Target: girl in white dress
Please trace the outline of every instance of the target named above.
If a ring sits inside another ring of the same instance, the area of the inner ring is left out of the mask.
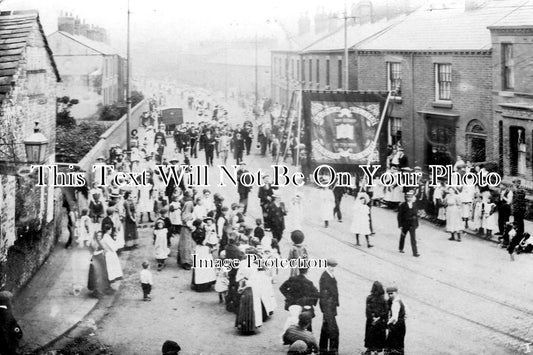
[[[165,260],[167,259],[170,252],[167,242],[167,238],[168,230],[164,226],[164,220],[158,219],[156,223],[156,226],[154,230],[154,242],[153,242],[155,250],[155,257],[158,263],[158,271],[161,271],[165,266]]]
[[[77,239],[79,247],[87,246],[91,238],[92,234],[92,225],[90,217],[88,215],[88,209],[83,209],[81,212],[81,217],[77,221],[77,227],[76,225],[78,240]]]
[[[492,235],[492,231],[498,229],[498,223],[496,211],[496,205],[492,202],[492,197],[489,197],[487,202],[484,203],[483,226],[486,232],[486,239],[491,239]]]
[[[115,241],[117,249],[118,250],[123,249],[125,246],[125,241],[123,224],[121,216],[118,209],[117,210],[117,206],[113,206],[115,210],[111,218],[113,222],[113,224],[115,228]]]
[[[358,196],[355,200],[353,207],[353,218],[351,226],[350,231],[355,234],[356,238],[356,245],[360,247],[359,234],[365,235],[367,243],[367,247],[370,248],[374,246],[369,243],[369,235],[371,234],[370,225],[370,210],[368,206],[366,197],[362,196]]]
[[[473,204],[472,219],[471,228],[475,231],[479,233],[481,233],[481,229],[483,228],[483,204],[481,195],[477,194],[476,194],[474,198]]]
[[[463,230],[464,225],[462,219],[461,213],[462,203],[460,198],[455,188],[449,186],[448,193],[445,199],[446,209],[446,231],[452,234],[448,240],[455,241],[455,234],[457,234],[457,241],[461,242],[461,234]]]
[[[290,212],[290,216],[291,216],[290,220],[292,223],[292,229],[295,230],[302,230],[303,212],[303,207],[301,195],[298,193],[293,197]]]
[[[318,199],[320,202],[320,217],[323,222],[326,229],[329,225],[329,221],[333,219],[334,201],[334,196],[331,190],[327,187],[320,187]]]

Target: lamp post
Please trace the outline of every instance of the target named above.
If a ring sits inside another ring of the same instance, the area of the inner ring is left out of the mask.
[[[10,154],[0,151],[3,156],[7,157],[7,160],[0,160],[0,175],[9,175],[20,176],[28,174],[31,170],[31,164],[42,164],[46,161],[46,156],[49,140],[41,133],[37,121],[35,124],[34,133],[29,136],[22,142],[1,143],[0,146],[6,146],[11,147],[12,151]],[[26,161],[18,161],[14,147],[16,145],[21,145],[22,143],[25,147]]]
[[[48,144],[48,140],[40,131],[38,127],[38,122],[35,123],[34,133],[28,137],[23,141],[25,148],[28,163],[41,163],[45,161],[46,157],[46,153]]]

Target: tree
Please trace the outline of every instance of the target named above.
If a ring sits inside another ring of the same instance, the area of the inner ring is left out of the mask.
[[[57,104],[56,125],[59,126],[68,127],[72,127],[76,125],[76,121],[71,115],[70,111],[73,106],[79,103],[79,100],[75,99],[71,99],[67,96],[63,96],[65,97],[57,98]]]
[[[109,105],[103,106],[99,119],[103,121],[114,121],[118,120],[127,113],[127,107],[125,106],[121,106],[117,104],[111,104],[113,105]]]

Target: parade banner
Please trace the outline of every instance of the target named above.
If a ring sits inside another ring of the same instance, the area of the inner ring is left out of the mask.
[[[322,164],[335,165],[342,165],[379,164],[386,149],[386,122],[379,123],[381,119],[386,120],[384,113],[388,92],[324,92],[302,91],[302,107],[305,126],[307,156],[309,164],[314,166]]]

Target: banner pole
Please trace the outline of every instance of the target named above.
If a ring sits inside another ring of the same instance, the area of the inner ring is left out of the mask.
[[[294,90],[293,92],[290,99],[289,105],[287,109],[287,114],[285,122],[285,128],[280,141],[280,146],[277,152],[276,159],[275,163],[278,164],[279,162],[279,158],[281,154],[281,143],[284,141],[283,136],[287,129],[289,121],[289,117],[290,118],[292,119],[290,113],[293,106],[295,94]]]
[[[387,96],[380,119],[374,140],[373,145],[376,146],[382,127],[383,123],[387,110],[391,95],[391,91],[388,91]],[[370,156],[366,164],[369,165],[370,163]]]
[[[299,90],[298,114],[297,133],[297,145],[296,162],[296,166],[299,166],[300,160],[300,147],[301,141],[300,143],[301,132],[301,128],[302,108],[302,90]]]

